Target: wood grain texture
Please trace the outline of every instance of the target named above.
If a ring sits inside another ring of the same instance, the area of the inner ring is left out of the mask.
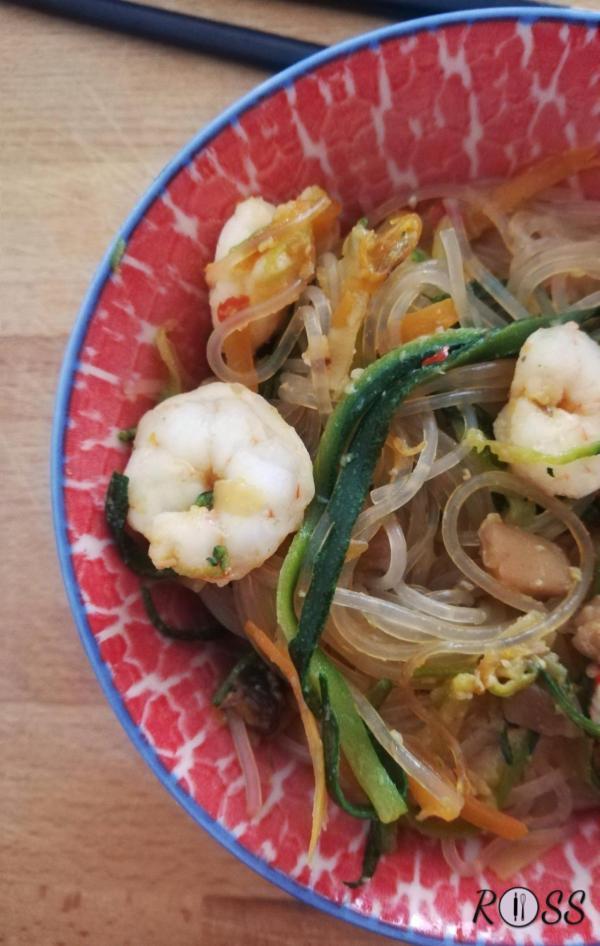
[[[3,553],[0,557],[0,582],[3,598],[0,644],[0,942],[4,946],[223,946],[276,946],[293,941],[308,946],[337,938],[349,946],[382,942],[298,905],[253,874],[206,836],[166,793],[134,751],[102,695],[79,644],[61,584],[50,520],[48,457],[54,395],[62,353],[85,289],[116,228],[165,162],[201,126],[265,76],[262,72],[89,29],[13,6],[0,5],[0,459]],[[318,5],[257,0],[205,0],[170,0],[169,6],[330,43],[378,24],[375,18],[320,9]]]

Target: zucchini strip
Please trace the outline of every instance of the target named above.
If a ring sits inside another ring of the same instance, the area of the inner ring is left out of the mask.
[[[551,674],[543,667],[539,667],[538,672],[540,678],[557,705],[570,720],[580,729],[588,735],[596,739],[600,739],[600,725],[585,715],[575,703],[569,691],[559,684]]]
[[[544,325],[571,320],[584,321],[590,317],[590,311],[548,319],[532,318],[489,332],[461,329],[435,335],[437,354],[422,356],[432,347],[432,339],[420,340],[389,353],[366,370],[357,383],[355,389],[333,414],[322,438],[323,452],[319,451],[316,463],[317,496],[321,498],[333,485],[326,512],[333,526],[315,556],[312,577],[303,605],[297,633],[291,635],[290,652],[304,684],[310,661],[329,613],[338,577],[343,566],[353,527],[362,506],[394,412],[413,389],[438,374],[456,366],[516,354],[528,336]],[[293,551],[294,570],[299,569],[304,556],[300,547],[308,548],[310,539],[303,536]],[[346,443],[346,435],[354,425],[356,415],[360,417],[350,444]],[[289,621],[293,603],[288,597],[288,606],[279,618]],[[346,451],[341,465],[340,447]],[[285,582],[290,575],[282,571],[282,578]],[[335,471],[339,465],[340,471],[335,480]],[[313,526],[310,515],[308,529]]]

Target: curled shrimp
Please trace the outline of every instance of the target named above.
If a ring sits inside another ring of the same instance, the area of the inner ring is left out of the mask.
[[[298,288],[293,301],[298,298],[307,282],[314,276],[316,255],[336,239],[338,231],[337,218],[341,208],[319,186],[309,186],[295,200],[276,206],[260,197],[251,197],[240,203],[223,227],[216,247],[215,260],[206,267],[206,277],[210,292],[210,303],[213,325],[217,327],[235,314],[277,296],[295,283]],[[282,323],[282,312],[275,309],[248,324],[247,334],[253,352],[267,341]]]
[[[509,400],[496,419],[494,430],[497,439],[519,447],[531,449],[543,454],[556,456],[600,441],[600,346],[574,323],[536,330],[521,348],[511,387]],[[512,468],[518,474],[536,484],[548,494],[577,498],[582,497],[600,488],[600,457],[594,456],[551,467],[538,463],[513,463]]]
[[[157,568],[172,568],[183,577],[222,584],[241,578],[266,561],[275,552],[287,535],[299,528],[306,507],[315,493],[310,456],[298,435],[266,400],[241,385],[215,382],[165,400],[146,413],[138,425],[133,451],[125,472],[129,479],[129,525],[148,539],[150,557]]]

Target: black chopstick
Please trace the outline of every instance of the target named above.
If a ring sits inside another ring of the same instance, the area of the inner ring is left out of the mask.
[[[171,11],[125,0],[18,0],[18,4],[131,35],[234,60],[272,71],[280,70],[324,48],[320,45],[271,33]]]
[[[516,7],[527,7],[534,8],[540,5],[532,0],[311,0],[314,4],[320,6],[324,5],[343,10],[351,10],[365,14],[387,17],[397,21],[426,16],[434,14],[473,10],[483,8]],[[553,5],[557,5],[554,0],[543,0]]]

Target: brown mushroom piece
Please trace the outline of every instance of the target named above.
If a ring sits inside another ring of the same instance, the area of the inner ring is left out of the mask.
[[[512,525],[506,524],[497,513],[488,514],[479,529],[482,562],[485,568],[492,576],[508,587],[541,600],[566,594],[572,583],[570,564],[564,552],[556,543]]]
[[[250,728],[265,734],[271,734],[281,727],[286,718],[287,699],[283,681],[263,662],[259,658],[249,661],[237,675],[230,689],[220,704],[222,709],[235,711]]]

